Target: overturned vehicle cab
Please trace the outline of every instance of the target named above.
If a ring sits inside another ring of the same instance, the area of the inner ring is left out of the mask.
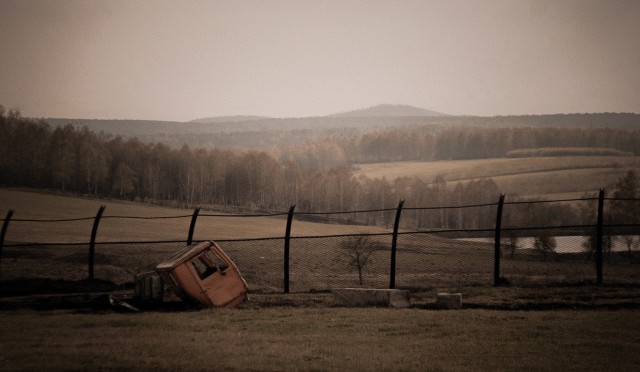
[[[195,301],[207,307],[225,307],[232,308],[247,300],[247,285],[236,266],[221,248],[213,240],[199,243],[193,244],[178,252],[172,257],[156,266],[155,270],[176,295],[187,301]]]

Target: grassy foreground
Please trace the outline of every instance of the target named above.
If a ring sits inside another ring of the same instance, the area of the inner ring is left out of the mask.
[[[0,326],[0,364],[3,370],[324,370],[429,370],[512,371],[517,370],[634,371],[640,363],[640,322],[637,311],[544,311],[536,312],[477,310],[437,311],[414,308],[399,310],[381,308],[363,309],[324,307],[279,307],[251,307],[233,310],[214,309],[176,313],[107,314],[88,314],[61,312],[2,312]]]

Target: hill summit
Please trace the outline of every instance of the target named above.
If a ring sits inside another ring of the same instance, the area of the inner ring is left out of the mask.
[[[447,114],[437,112],[413,106],[405,105],[379,104],[380,105],[358,110],[351,111],[330,115],[330,117],[420,117],[447,116]]]

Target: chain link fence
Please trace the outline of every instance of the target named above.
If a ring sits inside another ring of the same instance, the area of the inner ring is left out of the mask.
[[[424,289],[468,286],[515,285],[519,286],[581,283],[640,284],[640,206],[637,199],[605,199],[601,197],[569,200],[500,202],[468,206],[416,208],[401,208],[370,211],[357,211],[358,215],[394,228],[387,233],[310,236],[284,236],[270,238],[215,240],[235,262],[253,292],[269,293],[326,291],[336,287],[359,287]],[[90,243],[40,243],[0,241],[0,280],[46,279],[75,281],[87,279],[99,279],[123,286],[132,283],[136,274],[153,270],[155,266],[191,242],[198,212],[193,214],[188,240],[162,241],[96,242],[93,234]],[[288,231],[297,219],[322,218],[322,223],[336,223],[328,212],[322,216],[309,213],[296,214],[291,208],[286,228],[282,213],[265,215]],[[28,229],[30,239],[37,240],[38,232],[51,227],[51,221],[40,221],[47,226]],[[559,216],[574,221],[574,225],[557,226]],[[3,221],[3,240],[10,220],[9,216]],[[83,219],[59,221],[74,223]]]

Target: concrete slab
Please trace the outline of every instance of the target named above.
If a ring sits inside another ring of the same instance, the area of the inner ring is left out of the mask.
[[[356,288],[336,288],[332,289],[333,297],[333,301],[335,305],[360,307],[365,306],[379,306],[397,308],[405,308],[410,306],[410,296],[409,291],[396,289],[378,289]]]

